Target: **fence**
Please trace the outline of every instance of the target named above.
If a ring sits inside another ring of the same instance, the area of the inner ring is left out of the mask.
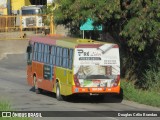
[[[43,34],[45,29],[48,28],[49,30],[49,26],[46,26],[44,23],[44,22],[47,18],[48,17],[44,15],[38,16],[40,15],[28,15],[24,16],[16,15],[18,16],[12,15],[14,16],[0,16],[0,40],[11,39],[22,39],[26,38],[24,39],[31,37],[29,36],[37,35],[41,35]]]

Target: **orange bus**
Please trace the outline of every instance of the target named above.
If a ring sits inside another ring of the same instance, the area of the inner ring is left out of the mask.
[[[96,41],[88,39],[65,38],[45,37],[32,37],[29,42],[27,49],[27,80],[28,84],[35,88],[36,94],[44,90],[56,93],[57,100],[62,100],[66,96],[74,94],[84,94],[97,95],[102,96],[108,93],[113,93],[120,94],[120,69],[119,50],[118,45],[104,42]]]

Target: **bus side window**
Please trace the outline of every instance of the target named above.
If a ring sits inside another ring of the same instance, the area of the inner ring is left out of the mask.
[[[38,47],[38,43],[35,43],[34,46],[34,53],[33,60],[35,60],[36,62],[37,58]]]
[[[50,55],[50,45],[46,45],[48,46],[47,49],[47,62],[49,65]]]
[[[56,55],[55,57],[56,53],[56,48],[57,47],[53,46],[51,48],[50,60],[50,64],[55,65],[55,61]]]
[[[41,47],[41,60],[39,61],[44,62],[43,60],[44,52],[44,44],[42,44]]]
[[[60,60],[60,56],[59,58],[60,52],[60,47],[56,47],[56,65],[59,66]]]
[[[45,43],[44,48],[44,63],[48,62],[47,61],[47,45]]]
[[[42,44],[39,44],[38,51],[38,61],[41,61],[41,57],[42,51],[41,53],[42,48]]]
[[[63,61],[62,65],[64,68],[68,68],[68,61],[69,57],[68,56],[68,50],[69,49],[65,48],[63,50]]]
[[[60,47],[60,53],[59,57],[60,61],[59,65],[61,68],[63,61],[63,49],[64,48]]]
[[[66,68],[69,68],[69,54],[68,56],[69,49],[67,47],[66,52]]]
[[[43,53],[44,58],[43,62],[45,63],[49,63],[49,45],[45,44],[44,47],[44,53],[43,51],[44,55]]]
[[[69,69],[72,69],[73,59],[73,49],[70,49],[69,52]]]

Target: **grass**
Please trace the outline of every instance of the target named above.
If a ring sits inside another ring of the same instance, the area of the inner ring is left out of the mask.
[[[131,100],[129,101],[134,101],[139,103],[148,105],[156,107],[160,107],[160,94],[156,92],[152,91],[145,91],[140,89],[136,89],[133,84],[134,83],[128,82],[127,82],[124,80],[121,81],[121,86],[123,90],[124,99]]]
[[[13,111],[10,106],[9,102],[4,101],[0,101],[0,111],[3,111],[1,112],[6,111]],[[33,120],[30,118],[22,118],[18,117],[20,118],[16,117],[5,117],[7,118],[3,117],[0,117],[0,120]]]
[[[0,111],[9,111],[11,109],[9,103],[9,102],[4,101],[0,101]]]

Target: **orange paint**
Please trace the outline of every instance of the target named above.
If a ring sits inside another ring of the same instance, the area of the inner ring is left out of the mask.
[[[109,88],[105,87],[107,88],[99,87],[77,87],[73,86],[72,88],[72,92],[77,94],[78,93],[119,93],[120,89],[120,86]]]

